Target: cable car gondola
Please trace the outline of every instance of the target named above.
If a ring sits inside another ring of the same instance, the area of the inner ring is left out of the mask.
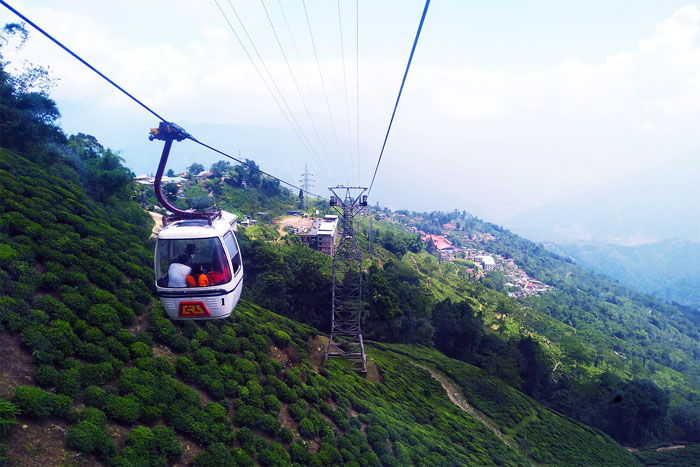
[[[165,142],[154,185],[156,196],[163,207],[174,214],[163,218],[163,227],[158,234],[155,252],[154,265],[157,293],[170,319],[218,319],[230,316],[240,297],[243,277],[243,265],[240,251],[235,234],[238,216],[225,211],[200,213],[181,210],[171,205],[162,195],[161,186],[162,177],[173,140],[179,141],[192,137],[179,126],[162,121],[158,129],[152,129],[149,138],[161,140]]]

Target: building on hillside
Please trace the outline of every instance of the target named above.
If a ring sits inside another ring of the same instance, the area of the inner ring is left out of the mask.
[[[309,247],[330,256],[334,254],[338,230],[338,215],[327,215],[322,219],[318,219],[314,220],[313,226],[308,233],[300,235],[302,242]]]
[[[496,266],[495,261],[493,257],[488,255],[476,255],[475,258],[475,262],[480,264],[485,271],[489,271],[494,270]]]

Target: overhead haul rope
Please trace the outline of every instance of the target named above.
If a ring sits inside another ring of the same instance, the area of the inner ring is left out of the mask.
[[[213,0],[237,40],[256,71],[277,104],[304,147],[325,174],[325,170],[319,160],[316,156],[312,144],[301,126],[298,122],[292,110],[269,70],[244,24],[230,0],[227,1],[229,5],[251,45],[254,51],[273,86],[277,90],[277,95],[273,92],[264,76],[248,51],[243,41],[235,29],[224,11],[219,4],[217,0]],[[280,104],[280,99],[284,105]],[[284,108],[288,111],[285,113]],[[279,96],[279,101],[276,97]]]
[[[301,101],[307,116],[311,124],[315,134],[327,159],[330,161],[331,159],[321,137],[316,124],[312,116],[294,73],[289,62],[283,47],[271,18],[263,0],[261,0],[261,4],[264,10],[267,19],[286,65]]]
[[[333,118],[326,88],[321,69],[317,51],[307,10],[305,0],[302,0],[306,21],[310,37],[318,71],[327,106],[328,113],[336,143],[338,151],[339,157],[345,167],[344,160],[341,154],[341,150],[334,119]],[[349,174],[346,167],[344,170]]]
[[[360,170],[360,108],[359,85],[359,0],[356,0],[356,7],[355,11],[356,15],[356,83],[356,132],[357,156],[358,178],[358,185],[361,181]]]
[[[340,0],[337,0],[338,21],[340,36],[341,55],[342,61],[343,79],[345,94],[345,104],[348,139],[349,146],[348,151],[350,166],[352,169],[353,157],[353,153],[351,131],[350,122],[349,105],[347,81],[344,48],[343,33]]]
[[[0,0],[0,3],[23,20],[76,59],[142,107],[163,122],[168,123],[168,121],[142,102],[113,81],[48,33],[11,6],[4,0]],[[244,166],[274,179],[283,184],[295,189],[299,189],[308,194],[318,198],[323,198],[321,196],[303,189],[280,178],[266,172],[256,167],[198,140],[189,134],[187,138],[198,144],[237,162]]]
[[[424,22],[430,2],[430,0],[426,0],[425,6],[422,14],[418,28],[411,51],[405,71],[392,114],[384,140],[377,163],[368,192],[368,196],[372,189],[373,184],[376,177],[377,173],[388,138],[396,112],[401,96],[406,79],[418,41]]]
[[[321,112],[319,111],[314,98],[314,94],[309,83],[310,81],[304,70],[303,63],[298,51],[287,17],[282,0],[278,0],[278,4],[287,32],[290,41],[297,61],[299,65],[299,70],[302,77],[302,81],[305,85],[306,90],[310,98],[312,108],[316,114],[321,115]],[[342,168],[338,170],[338,159],[332,158],[330,155],[330,149],[331,145],[328,141],[326,132],[321,132],[321,139],[324,150],[328,157],[329,165],[335,172],[339,174],[343,172]]]

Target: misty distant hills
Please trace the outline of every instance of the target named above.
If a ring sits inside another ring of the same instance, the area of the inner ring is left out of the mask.
[[[575,259],[580,265],[619,281],[630,287],[668,301],[695,308],[700,308],[700,243],[683,240],[664,240],[655,243],[636,246],[629,246],[591,243],[557,244],[554,249]]]
[[[503,219],[502,223],[514,232],[532,240],[569,243],[573,241],[636,245],[651,243],[670,238],[679,238],[700,242],[700,204],[696,202],[700,197],[700,187],[695,180],[697,171],[692,169],[694,162],[687,157],[672,161],[659,167],[640,169],[630,173],[625,180],[614,179],[607,185],[591,186],[588,191],[581,193],[572,192],[567,195]]]

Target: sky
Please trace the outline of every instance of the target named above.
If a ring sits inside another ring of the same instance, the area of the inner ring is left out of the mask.
[[[632,244],[676,236],[700,241],[698,197],[700,106],[700,2],[667,0],[624,2],[499,1],[479,2],[436,0],[431,3],[369,202],[401,210],[465,210],[537,239],[564,237]],[[219,5],[255,62],[253,66],[214,1],[115,2],[10,0],[15,7],[168,120],[179,123],[198,138],[236,156],[254,159],[263,169],[296,184],[306,163],[316,179],[311,191],[327,197],[327,187],[339,184],[369,186],[424,4],[423,0],[305,0],[219,0]],[[67,133],[88,132],[121,155],[136,174],[155,172],[161,146],[147,141],[147,130],[159,121],[33,30],[27,43],[20,51],[5,54],[15,67],[26,60],[49,68],[58,81],[51,93],[62,113],[61,125]],[[170,166],[178,172],[194,161],[208,165],[222,158],[184,141],[174,148]],[[264,62],[259,61],[233,11],[234,7]],[[0,7],[0,22],[18,21],[12,13]],[[312,29],[313,46],[304,14],[305,4]],[[284,56],[267,19],[266,8],[279,39]],[[359,12],[359,45],[356,41],[356,6]],[[298,122],[297,136],[289,121]]]

